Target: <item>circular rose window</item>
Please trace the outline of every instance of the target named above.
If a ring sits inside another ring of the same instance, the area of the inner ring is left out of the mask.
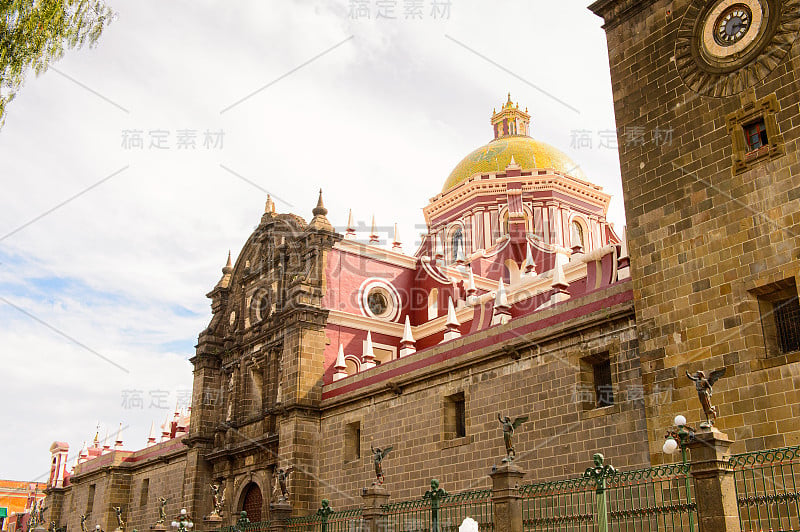
[[[361,295],[360,300],[363,313],[368,316],[387,320],[391,321],[396,319],[399,313],[400,300],[399,295],[393,286],[386,281],[374,279],[368,279],[363,283],[360,291]]]

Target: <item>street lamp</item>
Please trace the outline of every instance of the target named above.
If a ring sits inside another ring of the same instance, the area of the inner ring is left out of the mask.
[[[682,457],[683,471],[685,475],[685,487],[687,500],[690,500],[690,492],[691,486],[687,466],[687,447],[690,442],[694,440],[695,430],[688,426],[685,416],[679,414],[673,419],[674,427],[668,429],[665,435],[665,440],[662,449],[665,454],[672,455],[680,448]],[[693,530],[693,515],[691,511],[688,514],[690,530]]]
[[[185,508],[180,510],[180,514],[177,520],[171,523],[172,527],[177,528],[181,532],[185,532],[193,528],[193,522],[189,517]]]

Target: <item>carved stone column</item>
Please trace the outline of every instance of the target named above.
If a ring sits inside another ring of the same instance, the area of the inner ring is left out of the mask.
[[[523,532],[523,524],[522,499],[519,490],[520,483],[525,474],[523,470],[512,462],[493,469],[490,475],[492,479],[492,492],[494,527],[495,532]]]
[[[700,532],[741,532],[733,470],[725,458],[733,441],[727,438],[727,434],[714,430],[695,433],[694,439],[688,443],[691,454],[690,470],[694,484],[694,492],[697,508]]]

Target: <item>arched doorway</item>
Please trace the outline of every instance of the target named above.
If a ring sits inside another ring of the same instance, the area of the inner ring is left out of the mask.
[[[242,505],[242,510],[246,511],[248,519],[254,522],[262,520],[262,510],[263,500],[261,490],[256,483],[251,483],[245,488]]]

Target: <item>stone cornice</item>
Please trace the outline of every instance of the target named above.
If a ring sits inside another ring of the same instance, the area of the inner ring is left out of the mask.
[[[599,0],[588,6],[588,9],[598,16],[604,19],[604,23],[603,28],[607,31],[639,12],[653,4],[656,0]]]

